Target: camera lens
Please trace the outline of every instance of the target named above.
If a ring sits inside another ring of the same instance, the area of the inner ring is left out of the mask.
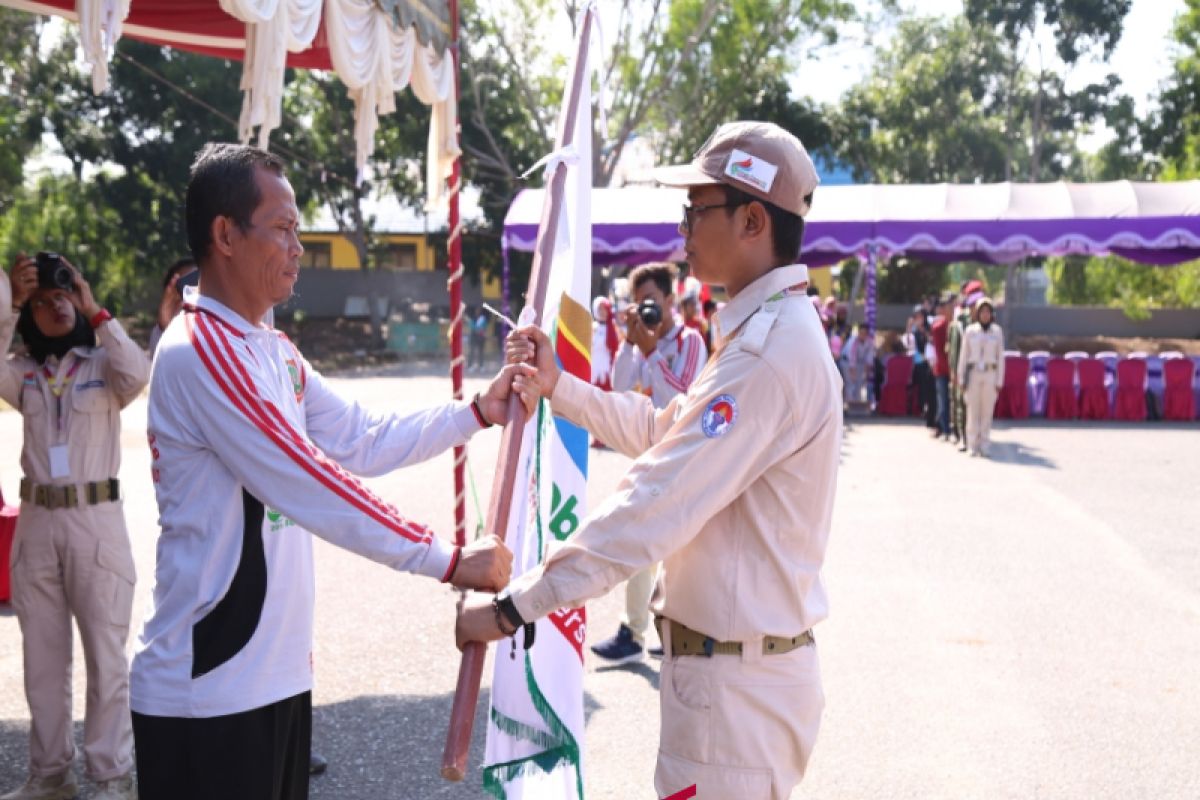
[[[57,253],[47,252],[39,252],[36,257],[38,280],[39,288],[50,289],[59,289],[70,291],[74,289],[74,276],[72,270],[65,264]]]
[[[661,308],[654,300],[648,299],[642,302],[638,307],[638,313],[643,323],[648,327],[654,327],[660,324],[663,318]]]

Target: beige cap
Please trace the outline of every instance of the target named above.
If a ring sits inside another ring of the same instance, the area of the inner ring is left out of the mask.
[[[654,179],[663,185],[683,187],[720,184],[726,184],[802,217],[808,213],[809,205],[804,198],[811,194],[820,182],[814,165],[802,143],[794,136],[775,124],[762,122],[740,121],[721,125],[698,151],[690,164],[656,168],[653,172]]]

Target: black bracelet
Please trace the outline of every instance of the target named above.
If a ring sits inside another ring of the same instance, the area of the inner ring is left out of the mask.
[[[501,608],[499,599],[493,596],[492,604],[497,628],[503,636],[510,637],[515,635],[519,626],[515,626],[510,630],[506,630],[503,623],[506,617]]]
[[[498,609],[510,623],[514,626],[514,630],[527,624],[516,607],[510,595],[505,595],[502,597],[498,595],[495,600]]]

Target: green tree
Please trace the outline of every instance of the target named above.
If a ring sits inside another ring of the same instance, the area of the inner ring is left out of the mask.
[[[618,21],[610,52],[602,66],[609,89],[606,131],[598,131],[593,147],[595,184],[607,186],[630,140],[648,136],[659,161],[690,157],[717,124],[743,115],[773,120],[797,134],[814,150],[830,137],[813,104],[792,98],[785,78],[805,54],[815,54],[822,44],[836,40],[838,23],[854,16],[853,4],[836,0],[781,0],[767,4],[757,0],[623,0],[616,12]],[[582,5],[576,0],[516,0],[506,4],[467,3],[463,16],[463,137],[467,178],[482,189],[482,205],[493,233],[498,233],[511,199],[525,185],[518,176],[551,148],[566,62],[560,53],[549,48],[543,22],[561,9],[576,22]],[[524,262],[514,258],[514,275]]]
[[[129,279],[148,294],[171,262],[188,252],[184,218],[184,199],[189,169],[196,152],[208,141],[228,141],[236,138],[236,126],[227,120],[236,117],[242,101],[239,90],[240,64],[122,39],[112,64],[110,90],[95,96],[86,77],[76,74],[65,80],[60,87],[62,102],[41,112],[66,156],[74,163],[76,176],[105,163],[111,167],[102,170],[91,180],[106,212],[113,211],[121,222],[110,229],[96,231],[97,235],[115,239],[112,249],[128,249],[136,255]]]
[[[1048,259],[1047,272],[1051,281],[1049,298],[1052,303],[1063,305],[1090,305],[1122,308],[1132,318],[1144,318],[1151,308],[1200,308],[1200,262],[1191,262],[1174,266],[1162,267],[1134,263],[1116,256],[1097,258],[1069,256]]]
[[[1176,54],[1171,74],[1165,83],[1158,99],[1158,111],[1146,127],[1144,133],[1146,150],[1164,161],[1164,177],[1175,180],[1200,176],[1200,0],[1186,0],[1186,10],[1176,20],[1173,33],[1176,45]]]
[[[72,174],[43,176],[32,185],[18,190],[8,210],[0,219],[0,252],[11,254],[22,252],[31,254],[46,248],[61,252],[82,271],[103,303],[119,314],[128,313],[145,304],[149,300],[135,277],[137,256],[122,238],[111,233],[121,229],[124,222],[119,212],[109,205],[100,181],[81,181]]]
[[[44,114],[62,102],[58,90],[64,75],[72,74],[75,43],[69,37],[57,42],[42,42],[46,25],[43,17],[25,12],[0,8],[0,140],[5,144],[0,150],[0,214],[4,214],[16,200],[23,182],[26,163],[39,149],[44,131]]]

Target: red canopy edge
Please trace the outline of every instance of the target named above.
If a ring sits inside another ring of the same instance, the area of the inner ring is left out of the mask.
[[[243,60],[245,45],[245,24],[224,12],[216,0],[134,0],[122,28],[122,36],[209,56],[239,61]],[[312,46],[301,52],[287,54],[288,67],[324,70],[333,70],[322,20]],[[60,16],[78,22],[74,0],[0,0],[0,4],[35,13]]]

